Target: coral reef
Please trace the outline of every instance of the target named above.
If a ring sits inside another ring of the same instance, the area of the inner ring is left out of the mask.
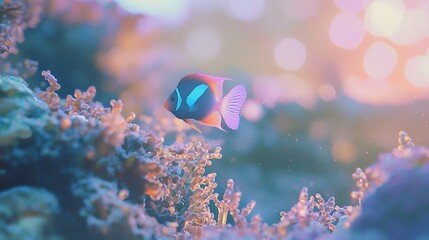
[[[340,239],[348,238],[353,239],[366,236],[376,239],[400,237],[426,237],[428,233],[425,229],[426,223],[422,209],[428,209],[427,196],[421,193],[428,185],[425,177],[428,172],[428,149],[416,146],[405,132],[400,132],[398,148],[389,153],[382,154],[376,162],[364,170],[358,168],[352,176],[358,189],[350,194],[358,205],[338,207],[333,196],[326,200],[319,194],[310,197],[307,187],[302,189],[296,204],[288,212],[281,212],[279,222],[271,225],[264,222],[258,214],[249,217],[257,202],[251,200],[245,207],[241,206],[241,192],[234,190],[234,181],[230,179],[221,199],[217,192],[216,173],[209,173],[205,170],[213,164],[213,160],[222,158],[221,147],[214,147],[202,137],[189,136],[181,125],[176,125],[173,119],[142,117],[137,120],[134,113],[125,118],[122,114],[123,104],[120,100],[112,100],[109,108],[94,100],[96,89],[92,86],[85,91],[77,90],[63,99],[56,93],[61,87],[49,70],[42,73],[49,85],[45,91],[39,91],[37,95],[30,90],[23,79],[15,77],[0,77],[1,116],[0,175],[0,202],[5,204],[0,213],[4,235],[17,234],[34,234],[35,239],[73,239],[77,238],[130,239]],[[25,202],[9,211],[7,205],[14,196],[20,196],[27,201],[35,202],[39,209],[34,209]],[[33,213],[29,219],[17,220],[28,211]],[[12,232],[13,221],[18,221],[20,230]],[[171,144],[167,144],[164,137],[174,138]],[[65,218],[55,218],[60,209]],[[37,190],[40,186],[47,190]],[[60,230],[54,232],[52,226]],[[391,199],[387,205],[386,198]]]
[[[310,234],[326,234],[334,229],[334,222],[347,212],[335,205],[333,197],[326,202],[319,195],[308,199],[307,190],[303,189],[299,203],[288,213],[283,213],[279,224],[271,226],[263,222],[259,215],[254,215],[249,223],[246,218],[255,206],[254,200],[240,210],[241,192],[235,192],[233,180],[229,180],[221,201],[216,191],[215,173],[206,173],[206,167],[212,165],[212,160],[221,158],[221,148],[212,146],[201,137],[188,137],[180,126],[172,128],[171,120],[163,119],[152,121],[146,117],[138,124],[130,122],[136,119],[134,113],[126,118],[121,115],[123,105],[121,101],[111,100],[111,108],[104,108],[101,103],[93,101],[96,91],[94,87],[90,87],[84,92],[76,90],[73,96],[68,96],[63,101],[56,92],[60,87],[56,78],[48,71],[41,72],[50,86],[44,91],[40,91],[36,97],[21,78],[1,77],[4,91],[3,98],[10,98],[11,92],[22,101],[29,97],[32,104],[39,104],[32,109],[42,113],[33,116],[32,123],[27,126],[31,134],[26,135],[24,139],[15,139],[15,135],[1,147],[0,167],[4,174],[0,175],[1,189],[6,189],[19,185],[42,186],[57,196],[63,212],[69,220],[57,222],[66,238],[95,236],[110,239],[117,239],[124,235],[128,239],[165,238],[212,238],[217,235],[221,238],[226,235],[247,236],[255,236],[261,238],[286,236],[289,232],[304,231],[310,226],[317,225],[316,229],[325,229]],[[162,136],[168,135],[168,131],[177,132],[176,141],[169,145],[165,144]],[[86,231],[73,231],[78,226],[86,226]],[[165,123],[171,128],[164,128],[155,122]],[[4,119],[12,119],[15,115],[8,114]],[[232,218],[233,224],[227,222],[228,216]],[[10,126],[9,132],[17,128]],[[27,105],[23,104],[21,107],[25,110]]]
[[[182,71],[188,63],[182,61],[184,56],[192,62],[194,53],[201,51],[191,41],[198,25],[180,32],[190,36],[177,35],[186,40],[186,51],[177,51],[178,46],[168,44],[162,39],[176,36],[174,31],[166,35],[153,17],[127,13],[113,1],[0,0],[0,239],[111,239],[328,239],[429,239],[426,214],[429,209],[428,179],[429,167],[429,149],[416,145],[405,132],[400,132],[397,149],[380,155],[367,169],[357,168],[352,177],[357,188],[350,194],[352,205],[339,207],[341,199],[310,192],[306,185],[294,182],[298,191],[302,187],[297,202],[287,211],[282,211],[273,224],[253,212],[255,208],[271,202],[247,200],[232,179],[225,180],[226,189],[221,195],[217,180],[220,170],[212,170],[225,153],[233,152],[256,163],[268,155],[285,157],[284,161],[270,162],[271,168],[290,166],[296,171],[312,168],[313,173],[320,171],[338,172],[334,160],[329,163],[320,159],[333,159],[349,164],[359,158],[349,127],[360,133],[371,120],[361,121],[362,110],[353,102],[340,93],[340,85],[333,80],[341,77],[343,73],[334,74],[338,68],[323,67],[320,73],[327,79],[307,84],[303,78],[314,75],[297,73],[275,76],[270,73],[263,77],[251,72],[249,76],[235,75],[251,79],[255,99],[243,116],[254,123],[246,122],[235,135],[237,144],[226,141],[224,150],[215,141],[191,135],[179,120],[166,117],[157,112],[150,116],[136,116],[157,104],[158,97],[165,87],[159,79],[176,78],[177,65]],[[58,80],[48,71],[41,71],[49,87],[33,92],[25,80],[36,72],[39,63],[23,58],[27,55],[37,56],[42,66],[53,64],[57,74],[72,79],[62,90],[87,84],[86,80],[91,79],[94,85],[83,91],[78,89],[63,99]],[[317,97],[328,103],[338,97],[340,103],[323,105],[319,113],[304,117],[303,112],[291,106],[263,111],[260,100],[270,107],[293,100],[307,108],[313,108]],[[111,100],[108,107],[94,100],[98,90],[125,88],[120,100]],[[24,56],[9,56],[18,54],[18,44],[24,41],[24,30],[37,26],[42,7],[46,14],[39,29],[33,32],[35,40],[19,47]],[[332,148],[316,144],[310,138],[326,141],[329,135],[333,139]],[[229,34],[218,36],[226,50]],[[393,94],[395,101],[403,102],[409,91],[404,95]],[[103,72],[117,81],[101,82]],[[313,161],[292,161],[292,157],[303,156]],[[74,57],[65,61],[53,62],[65,56]],[[305,68],[314,65],[309,57]],[[285,202],[296,197],[287,195]],[[200,11],[206,20],[207,11]]]

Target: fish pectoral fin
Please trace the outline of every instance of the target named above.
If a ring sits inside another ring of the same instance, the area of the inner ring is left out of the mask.
[[[192,128],[194,129],[201,134],[202,134],[201,130],[196,126],[194,126],[196,125],[189,120],[190,119],[184,119],[186,120],[182,120]]]
[[[197,121],[199,122],[206,125],[215,127],[223,131],[227,132],[226,130],[222,128],[221,123],[222,125],[222,118],[219,112],[218,111],[214,111],[206,117]]]

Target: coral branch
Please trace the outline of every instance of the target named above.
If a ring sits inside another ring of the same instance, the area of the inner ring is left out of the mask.
[[[23,33],[26,28],[30,27],[32,28],[36,26],[39,21],[39,16],[42,11],[42,0],[4,0],[2,5],[0,5],[0,59],[5,59],[9,53],[17,54],[18,50],[16,47],[16,43],[24,42],[24,37]]]

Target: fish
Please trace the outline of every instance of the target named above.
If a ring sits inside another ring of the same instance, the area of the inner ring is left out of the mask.
[[[240,112],[247,96],[247,91],[243,85],[238,85],[232,88],[229,93],[223,96],[223,82],[233,80],[229,78],[217,77],[198,73],[194,73],[185,76],[180,80],[177,86],[164,103],[163,108],[171,112],[176,117],[182,120],[191,127],[200,133],[202,131],[190,120],[195,120],[201,124],[217,128],[223,131],[228,132],[223,126],[233,130],[238,129],[240,121]]]

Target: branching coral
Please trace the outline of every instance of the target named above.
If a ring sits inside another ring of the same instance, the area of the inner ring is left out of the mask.
[[[23,31],[29,27],[35,27],[39,21],[39,16],[42,10],[42,0],[4,0],[0,6],[0,59],[3,59],[7,57],[8,53],[12,53],[14,54],[18,53],[18,49],[16,48],[16,44],[24,41]]]
[[[136,115],[122,116],[123,103],[119,100],[111,100],[111,108],[93,100],[97,90],[92,86],[83,92],[79,90],[63,99],[55,92],[61,88],[57,80],[48,70],[41,73],[49,83],[49,87],[36,96],[22,79],[13,77],[0,77],[0,109],[2,113],[0,129],[0,189],[5,190],[19,185],[42,186],[57,197],[62,213],[68,217],[56,223],[64,238],[143,239],[313,239],[340,239],[366,235],[367,231],[376,228],[377,236],[405,236],[405,231],[391,231],[399,221],[407,230],[416,232],[415,236],[426,236],[427,232],[421,226],[428,223],[418,210],[427,208],[426,195],[419,201],[409,202],[410,196],[416,196],[425,188],[428,165],[428,149],[414,146],[409,136],[401,131],[399,139],[399,147],[389,154],[381,155],[379,160],[365,170],[357,169],[352,176],[356,181],[357,190],[350,195],[357,201],[357,206],[338,207],[333,196],[326,200],[319,194],[310,197],[307,188],[302,189],[297,203],[287,212],[281,212],[279,222],[272,225],[263,222],[257,214],[248,219],[256,203],[252,201],[241,207],[241,192],[234,191],[234,181],[229,179],[222,199],[217,192],[216,173],[206,173],[213,160],[222,158],[221,147],[214,147],[201,137],[189,137],[181,126],[172,124],[173,120],[155,119],[140,117],[140,122],[134,123]],[[385,198],[394,198],[398,190],[404,193],[389,204],[384,204]],[[166,143],[164,137],[175,139],[170,145]],[[411,219],[407,214],[411,211],[416,218]],[[390,220],[380,225],[388,215]],[[167,135],[176,133],[175,138]]]
[[[8,62],[2,62],[2,60],[6,59],[10,53],[17,54],[18,50],[16,44],[24,41],[24,30],[29,27],[32,28],[38,24],[40,15],[42,11],[43,0],[5,0],[0,2],[0,75],[11,76],[19,76],[23,78],[27,78],[35,73],[37,70],[38,62],[27,59],[21,62],[19,62],[14,66]]]
[[[7,145],[0,149],[0,166],[5,173],[1,176],[0,187],[3,189],[20,184],[42,186],[46,187],[60,198],[61,202],[71,202],[64,212],[73,216],[73,222],[79,222],[76,215],[75,208],[81,204],[75,199],[79,195],[71,191],[71,186],[79,179],[87,175],[96,174],[107,178],[109,176],[103,174],[105,169],[113,163],[107,161],[103,162],[108,156],[112,158],[116,148],[123,143],[126,131],[134,131],[136,127],[128,123],[133,117],[126,119],[121,115],[121,103],[112,101],[112,108],[105,108],[99,103],[91,101],[95,94],[95,89],[90,87],[84,94],[77,90],[73,99],[70,95],[63,104],[56,92],[60,87],[54,77],[47,71],[43,73],[50,85],[45,91],[39,93],[41,101],[29,90],[23,80],[18,78],[0,78],[4,81],[3,86],[5,101],[10,95],[21,101],[28,99],[29,104],[21,104],[22,112],[26,113],[27,105],[39,103],[44,114],[34,115],[27,127],[31,134],[23,141],[7,142]],[[65,231],[73,232],[72,228],[80,225],[78,223],[74,226],[64,226]],[[13,120],[15,115],[5,115],[4,120]],[[9,131],[19,131],[15,126],[9,126]],[[20,108],[14,108],[12,112],[21,111]],[[32,110],[38,109],[31,105]],[[80,236],[86,236],[83,231]],[[66,161],[63,156],[67,156]],[[50,175],[45,173],[50,171]]]
[[[294,206],[293,206],[289,212],[281,212],[281,218],[277,227],[279,232],[280,236],[287,236],[288,233],[292,231],[296,236],[297,232],[305,232],[309,226],[322,226],[325,228],[315,227],[316,232],[311,233],[313,237],[323,235],[327,230],[334,231],[335,227],[334,223],[338,221],[340,217],[349,215],[348,207],[340,207],[335,204],[335,197],[330,197],[326,202],[319,193],[314,196],[308,197],[308,188],[303,188],[300,193],[298,203]],[[314,211],[314,207],[318,209],[318,211]]]
[[[20,62],[19,62],[14,66],[8,62],[1,63],[0,66],[0,75],[9,76],[19,76],[25,79],[26,79],[33,75],[37,72],[38,62],[30,60],[31,59],[25,59],[24,61]]]
[[[56,92],[60,87],[55,77],[48,70],[41,73],[49,83],[49,87],[44,91],[39,92],[39,97],[49,106],[50,112],[45,125],[34,126],[34,134],[27,143],[21,142],[15,147],[15,151],[9,152],[1,159],[3,167],[7,173],[20,172],[33,163],[20,158],[31,157],[35,163],[45,158],[43,164],[50,169],[59,167],[65,169],[42,179],[37,175],[28,175],[24,184],[45,184],[49,182],[48,187],[58,194],[60,187],[55,185],[55,179],[67,177],[71,183],[83,177],[96,174],[98,178],[92,178],[94,182],[103,179],[114,182],[113,187],[124,189],[129,193],[128,201],[134,204],[146,203],[147,211],[157,217],[158,221],[167,225],[161,225],[161,232],[168,232],[165,226],[169,229],[175,225],[167,222],[179,222],[180,228],[190,232],[194,229],[199,229],[210,222],[214,224],[213,217],[208,206],[208,201],[200,200],[216,196],[213,191],[216,186],[214,180],[215,174],[205,174],[205,167],[211,165],[211,159],[221,158],[220,147],[211,152],[211,146],[207,143],[194,140],[186,144],[175,144],[168,146],[163,145],[163,139],[155,135],[152,131],[143,129],[139,126],[130,122],[136,117],[132,114],[126,119],[121,114],[123,105],[121,101],[111,100],[112,108],[105,108],[99,103],[93,101],[96,91],[94,87],[89,87],[87,91],[83,92],[76,90],[74,96],[67,96],[66,100],[62,101]],[[81,150],[72,155],[64,164],[60,159],[64,156],[77,150]],[[85,200],[86,195],[82,197],[82,191],[73,191],[68,193]],[[18,180],[11,175],[6,175],[14,181],[8,181],[9,185]],[[47,136],[54,136],[48,141]],[[32,148],[25,147],[30,143]],[[91,204],[85,207],[90,208]]]
[[[225,225],[229,211],[233,218],[238,228],[243,228],[247,223],[247,222],[245,217],[250,214],[257,202],[252,201],[244,208],[240,212],[239,208],[239,204],[241,199],[241,192],[233,192],[234,183],[232,179],[228,180],[227,188],[225,192],[221,201],[216,198],[214,199],[216,208],[218,209],[218,220],[217,220],[220,225]]]
[[[233,231],[236,236],[276,236],[276,230],[261,221],[260,215],[254,215],[249,224],[246,218],[255,206],[254,200],[240,210],[241,193],[233,190],[233,181],[229,180],[223,198],[219,200],[216,190],[215,173],[206,173],[206,167],[211,165],[213,160],[222,158],[220,147],[214,148],[202,138],[187,138],[181,130],[179,139],[185,143],[178,142],[165,146],[163,138],[157,135],[165,131],[159,128],[154,132],[149,129],[154,126],[152,121],[143,122],[139,125],[130,122],[135,118],[132,113],[127,119],[121,115],[123,104],[119,101],[111,100],[112,108],[106,108],[93,100],[96,92],[94,86],[83,92],[76,90],[73,96],[68,96],[63,102],[55,92],[61,88],[56,78],[47,70],[41,73],[49,83],[49,87],[37,95],[48,105],[42,105],[47,113],[43,124],[29,127],[34,133],[27,142],[20,142],[0,160],[9,180],[5,187],[18,183],[43,185],[56,194],[68,196],[75,200],[74,206],[82,205],[80,211],[91,234],[108,237],[120,235],[125,235],[138,240],[140,235],[163,234],[167,237],[177,230],[178,238],[205,237],[204,233]],[[36,174],[28,174],[24,182],[13,177],[22,175],[22,171],[41,159],[46,159],[40,167],[47,169],[65,169],[54,174],[43,176]],[[55,184],[57,178],[67,179],[65,183],[71,186],[68,190]],[[148,221],[147,225],[140,223],[136,225],[122,224],[138,221]],[[232,217],[234,225],[227,224],[228,215]],[[61,161],[64,155],[70,156],[66,162]],[[154,216],[158,221],[151,220],[147,214]],[[144,226],[156,229],[149,232]],[[211,207],[217,207],[217,213],[212,211]],[[138,212],[139,219],[132,212]],[[67,212],[73,209],[63,209]],[[104,195],[111,197],[100,197]]]

